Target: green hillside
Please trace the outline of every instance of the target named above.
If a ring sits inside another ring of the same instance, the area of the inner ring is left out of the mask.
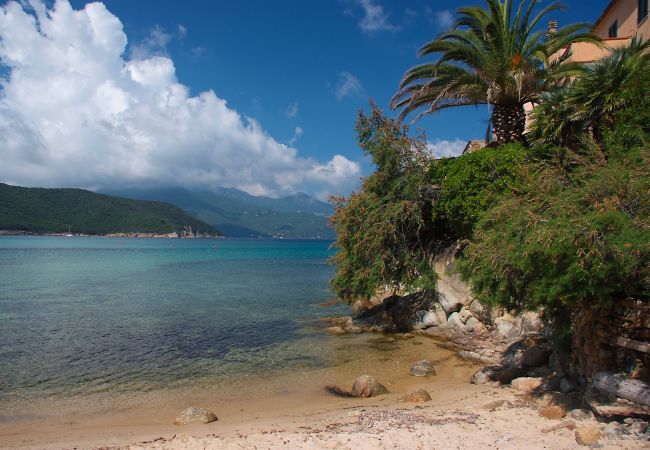
[[[124,232],[155,233],[169,233],[182,230],[187,226],[191,226],[193,231],[202,233],[219,234],[214,227],[193,217],[179,208],[166,203],[128,199],[99,194],[79,189],[54,189],[18,187],[0,183],[0,230],[17,230],[40,233],[52,233],[67,232],[69,226],[73,233],[92,234],[106,234]]]
[[[233,188],[221,188],[214,191],[195,191],[174,187],[167,188],[115,190],[106,192],[112,195],[144,200],[164,201],[177,206],[201,220],[214,226],[227,236],[234,237],[272,237],[314,239],[333,239],[335,235],[334,230],[329,226],[327,217],[333,212],[332,206],[303,194],[276,199],[260,196],[253,196]]]

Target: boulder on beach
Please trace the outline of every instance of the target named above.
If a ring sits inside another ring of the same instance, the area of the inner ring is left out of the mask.
[[[414,376],[421,377],[427,377],[432,375],[436,375],[436,373],[433,362],[429,360],[420,360],[413,364],[410,370],[410,374]]]
[[[204,408],[196,407],[189,407],[181,412],[174,422],[177,425],[185,425],[193,423],[203,423],[205,424],[219,420],[216,415],[210,411]]]
[[[368,375],[360,375],[354,382],[352,387],[351,394],[356,397],[372,397],[384,394],[388,392],[385,386],[372,376]]]
[[[427,391],[423,389],[418,390],[414,391],[405,395],[401,397],[399,401],[401,402],[418,403],[431,401],[432,399],[430,395]]]

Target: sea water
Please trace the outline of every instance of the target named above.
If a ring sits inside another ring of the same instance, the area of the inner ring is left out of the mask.
[[[326,261],[333,252],[328,241],[204,239],[129,239],[90,237],[0,237],[0,400],[26,401],[30,398],[84,396],[99,393],[123,394],[151,391],[204,382],[212,384],[280,370],[324,367],[332,363],[322,344],[330,338],[315,326],[322,316],[349,313],[344,305],[326,309],[319,305],[334,297],[328,285],[334,270]]]

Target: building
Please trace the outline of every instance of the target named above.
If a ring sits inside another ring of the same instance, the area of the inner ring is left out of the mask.
[[[648,16],[648,0],[611,0],[592,28],[592,32],[603,40],[603,47],[588,43],[576,43],[561,51],[560,54],[570,50],[572,61],[587,63],[595,61],[607,56],[610,50],[628,45],[632,38],[637,36],[644,40],[650,39],[650,20]],[[550,33],[557,27],[557,23],[550,23],[549,28]]]

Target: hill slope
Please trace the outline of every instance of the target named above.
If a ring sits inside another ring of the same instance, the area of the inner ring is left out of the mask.
[[[0,230],[18,230],[41,233],[54,232],[67,232],[69,226],[73,233],[94,234],[106,234],[122,232],[169,233],[182,230],[186,226],[191,226],[193,230],[213,234],[219,234],[214,227],[193,217],[177,207],[166,203],[135,200],[94,193],[89,191],[78,189],[54,189],[18,187],[0,183]]]
[[[251,195],[239,190],[230,188],[220,188],[214,192],[210,191],[190,191],[182,188],[170,187],[171,188],[115,190],[106,192],[114,195],[143,200],[165,201],[181,208],[199,219],[216,227],[227,236],[238,237],[268,237],[333,239],[335,235],[333,229],[329,227],[327,218],[333,211],[332,206],[304,194],[298,194],[277,199]]]

